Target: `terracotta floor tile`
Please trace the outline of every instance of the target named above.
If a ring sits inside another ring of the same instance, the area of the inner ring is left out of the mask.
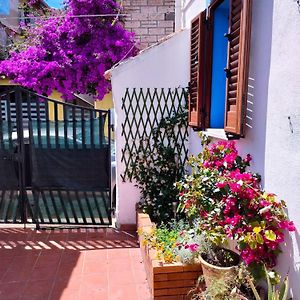
[[[117,259],[124,258],[128,259],[130,258],[128,249],[121,248],[119,249],[112,249],[108,251],[108,259],[114,259],[119,258]]]
[[[70,289],[63,289],[65,290],[54,291],[49,298],[49,300],[79,300],[80,298],[80,294],[79,290],[75,289],[76,290]]]
[[[81,284],[81,278],[80,276],[74,277],[76,276],[70,276],[72,277],[56,278],[56,279],[49,299],[53,300],[60,299],[58,300],[65,299],[63,300],[72,299],[79,299],[80,288]]]
[[[112,288],[109,289],[109,300],[136,300],[138,299],[138,295],[134,284],[132,284],[130,285],[120,286]]]
[[[43,231],[12,229],[0,230],[0,300],[87,300],[148,300],[149,293],[147,286],[146,277],[135,236],[124,233],[111,228],[99,229],[49,230]]]
[[[130,256],[131,257],[135,258],[136,257],[141,257],[141,252],[140,248],[131,248],[129,249],[128,249]]]
[[[145,270],[141,270],[139,271],[133,272],[133,277],[134,283],[138,284],[147,282],[147,278]]]
[[[53,282],[48,280],[37,280],[39,281],[32,282],[28,282],[22,294],[21,300],[39,300],[48,299],[49,296],[52,289]]]
[[[88,288],[88,287],[92,288],[96,288],[100,286],[103,287],[108,287],[108,274],[106,273],[102,273],[100,274],[93,274],[83,275],[81,279],[81,286],[84,288]]]
[[[135,287],[137,292],[138,298],[140,300],[152,300],[150,290],[148,286],[147,282],[146,282],[142,284],[136,284]]]
[[[29,281],[46,280],[51,280],[53,281],[55,277],[57,269],[57,265],[53,265],[53,266],[40,267],[36,268],[33,269],[29,279]]]
[[[58,266],[58,265],[60,262],[62,256],[62,252],[61,251],[55,252],[54,253],[49,251],[49,253],[41,253],[41,254],[38,258],[35,265],[35,268],[38,268]]]
[[[61,258],[61,263],[77,263],[83,262],[85,257],[85,253],[84,252],[80,252],[71,250],[64,250],[62,255]]]
[[[13,260],[13,257],[9,258],[0,258],[0,281],[2,276],[9,268],[10,268]]]
[[[133,274],[131,270],[125,270],[121,271],[116,270],[115,272],[109,272],[108,274],[109,286],[112,287],[116,287],[119,285],[124,285],[133,284],[134,282],[134,278]]]
[[[34,254],[30,255],[30,254],[26,255],[20,256],[15,256],[12,261],[10,265],[9,271],[18,270],[22,269],[28,269],[32,270],[35,265],[38,258],[38,255]]]
[[[68,276],[75,276],[82,275],[83,269],[83,261],[77,261],[75,262],[61,263],[58,268],[56,276],[60,277],[63,276],[67,277]]]
[[[108,266],[107,261],[89,260],[91,261],[85,261],[83,268],[83,274],[88,274],[103,273],[107,273],[108,269]]]
[[[109,260],[109,262],[108,267],[110,272],[125,272],[129,270],[131,271],[132,269],[131,264],[129,258],[123,258],[119,259],[113,259]]]
[[[23,291],[25,287],[25,283],[8,283],[6,284],[0,284],[0,300],[14,300],[18,299],[23,292]]]
[[[107,288],[98,286],[100,287],[90,288],[83,288],[80,290],[79,299],[82,300],[95,300],[99,299],[104,300],[108,300],[108,292]],[[125,300],[127,300],[127,298],[122,299]]]
[[[25,282],[29,279],[31,274],[31,270],[15,270],[13,271],[9,271],[4,274],[1,280],[1,283],[6,283],[21,282]]]
[[[105,262],[108,258],[108,250],[104,249],[100,249],[102,250],[96,250],[86,251],[85,255],[85,259],[86,261],[91,260],[105,260]]]

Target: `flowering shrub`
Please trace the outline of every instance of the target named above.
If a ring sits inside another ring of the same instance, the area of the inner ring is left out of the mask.
[[[205,146],[202,153],[190,159],[190,163],[193,173],[177,184],[180,194],[180,208],[191,218],[200,218],[200,231],[205,231],[213,243],[220,244],[229,238],[237,241],[237,247],[246,265],[265,264],[272,268],[276,263],[276,258],[280,250],[280,246],[284,241],[284,231],[295,231],[294,223],[289,221],[284,211],[286,205],[284,201],[279,199],[273,194],[264,192],[260,187],[260,176],[246,170],[251,160],[250,154],[243,158],[239,156],[234,142],[221,142]]]
[[[134,55],[137,51],[134,40],[134,34],[125,30],[122,23],[114,16],[120,12],[120,8],[115,0],[65,0],[66,9],[59,12],[52,12],[47,18],[37,19],[24,35],[26,40],[22,44],[20,49],[10,53],[10,57],[0,63],[0,73],[5,75],[16,83],[42,94],[49,95],[55,89],[62,93],[64,98],[68,100],[73,99],[73,93],[90,93],[100,100],[110,89],[110,83],[104,77],[104,72],[123,58]],[[87,17],[87,15],[110,15],[106,17]],[[31,0],[28,4],[35,5],[37,1]]]

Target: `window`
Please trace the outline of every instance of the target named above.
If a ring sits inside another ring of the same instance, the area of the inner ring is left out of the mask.
[[[207,10],[203,11],[192,21],[191,32],[190,96],[189,103],[189,125],[194,128],[201,130],[211,128],[224,129],[229,136],[234,136],[239,137],[244,135],[244,123],[246,108],[246,99],[248,82],[248,71],[251,27],[251,0],[214,0]]]

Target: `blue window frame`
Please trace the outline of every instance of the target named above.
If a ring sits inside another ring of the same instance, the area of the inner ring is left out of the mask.
[[[228,43],[228,39],[224,35],[228,32],[229,22],[229,0],[225,0],[214,10],[213,21],[213,36],[212,59],[212,70],[211,93],[210,121],[210,128],[224,128],[225,109],[226,89],[226,74],[223,69],[226,69],[227,61]]]
[[[0,15],[9,15],[10,13],[10,0],[1,0],[0,3]]]

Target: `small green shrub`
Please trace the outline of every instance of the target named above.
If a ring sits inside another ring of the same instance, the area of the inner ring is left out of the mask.
[[[171,117],[162,119],[157,127],[152,132],[152,140],[141,140],[140,152],[133,154],[135,163],[132,164],[129,173],[129,178],[131,178],[136,182],[136,186],[140,188],[141,194],[141,199],[139,206],[145,213],[149,214],[152,221],[158,224],[169,222],[175,215],[178,202],[179,202],[177,189],[174,184],[183,177],[184,169],[184,165],[182,161],[178,156],[177,149],[179,149],[177,134],[181,130],[187,125],[187,111],[182,109]],[[141,143],[150,143],[152,147],[143,147]],[[142,150],[146,148],[152,150]]]

